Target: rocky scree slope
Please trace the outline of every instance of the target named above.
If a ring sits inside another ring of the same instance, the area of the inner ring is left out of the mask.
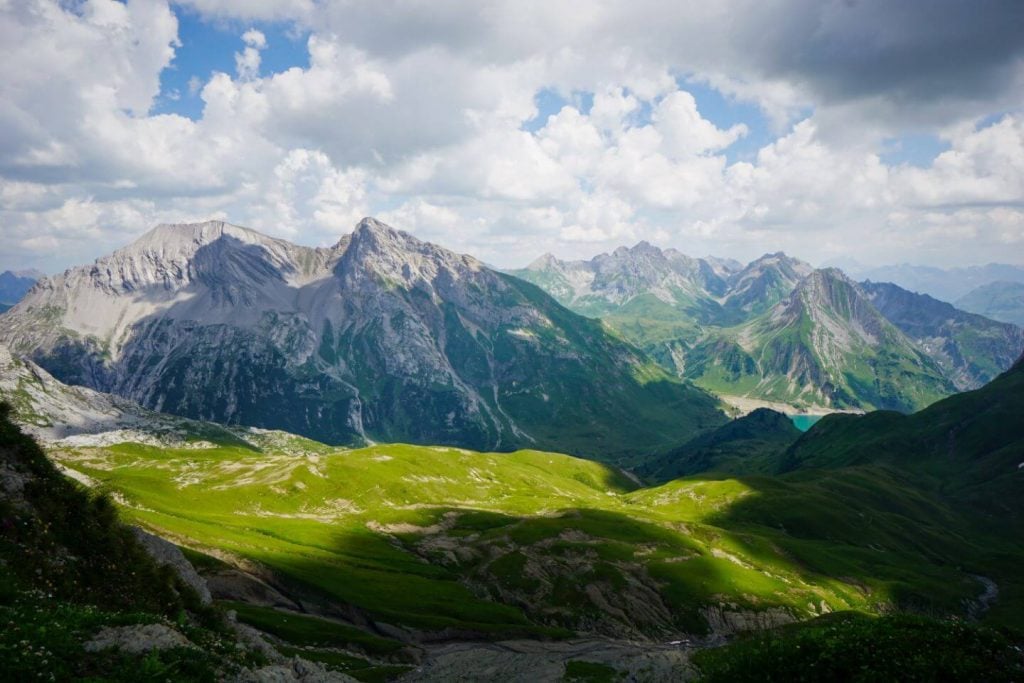
[[[367,218],[331,248],[306,248],[221,222],[159,226],[133,244],[93,263],[41,281],[5,318],[0,338],[14,353],[26,355],[61,381],[127,397],[151,409],[210,421],[284,429],[335,444],[383,441],[450,444],[498,451],[533,445],[612,460],[664,447],[724,421],[712,396],[669,377],[647,358],[605,332],[600,324],[568,312],[536,287]]]

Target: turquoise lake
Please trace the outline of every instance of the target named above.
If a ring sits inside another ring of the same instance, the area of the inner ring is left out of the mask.
[[[795,427],[801,431],[805,432],[824,416],[822,415],[791,415],[790,417]]]

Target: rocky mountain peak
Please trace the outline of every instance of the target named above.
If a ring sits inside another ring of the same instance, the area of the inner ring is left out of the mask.
[[[663,251],[659,248],[646,241],[640,241],[633,247],[631,251],[638,254],[652,255],[663,256]]]
[[[364,217],[358,222],[353,231],[353,235],[367,236],[365,235],[382,236],[389,236],[402,235],[409,236],[408,234],[396,229],[373,217]]]
[[[875,308],[869,297],[858,284],[837,268],[815,269],[797,285],[791,295],[778,304],[774,310],[773,319],[791,324],[804,318],[814,321],[818,328],[818,335],[826,334],[833,338],[836,345],[844,349],[852,348],[850,339],[855,337],[868,344],[880,344],[897,345],[909,351],[913,344]]]
[[[205,222],[174,224],[159,224],[128,245],[114,252],[111,257],[148,254],[173,260],[182,257],[188,257],[200,248],[213,243],[227,236],[248,244],[261,244],[272,242],[273,239],[252,230],[217,220],[210,220]]]
[[[856,288],[857,284],[838,268],[823,268],[813,270],[797,284],[796,290],[821,293],[826,293],[836,288]]]
[[[529,270],[540,271],[557,269],[561,267],[562,262],[550,252],[547,252],[529,263],[525,268]]]
[[[779,277],[790,280],[794,283],[811,273],[813,267],[803,261],[787,256],[783,251],[770,254],[766,254],[750,263],[732,276],[733,282],[738,283],[744,280],[750,280],[770,274],[774,277]]]
[[[341,273],[373,271],[391,281],[402,281],[409,283],[416,281],[432,281],[442,269],[454,273],[485,270],[484,265],[475,259],[420,240],[410,234],[392,227],[376,219],[368,217],[361,220],[351,235],[351,239],[340,261]]]
[[[813,269],[809,264],[788,256],[781,251],[764,255],[728,277],[729,291],[727,298],[728,305],[747,312],[752,313],[766,310],[789,295],[803,278],[810,274]]]
[[[801,272],[805,275],[813,269],[810,265],[798,259],[789,256],[781,251],[771,253],[767,253],[751,262],[744,270],[761,270],[769,268],[783,269],[789,271]]]
[[[861,307],[871,308],[867,304],[867,297],[854,282],[840,270],[835,268],[815,269],[796,285],[791,298],[801,301],[805,305],[845,313],[850,313]],[[861,304],[856,306],[851,304]]]
[[[827,267],[814,270],[812,275],[830,280],[839,280],[852,285],[855,284],[854,282],[845,272],[838,268],[834,267]]]
[[[131,293],[155,288],[170,291],[177,291],[201,280],[208,285],[230,286],[234,283],[263,283],[269,280],[285,280],[297,271],[296,263],[311,260],[300,255],[312,250],[261,234],[255,231],[218,220],[195,223],[158,225],[127,246],[95,261],[91,267],[71,269],[64,274],[64,279],[72,284],[85,278],[95,287],[111,292]]]
[[[643,260],[650,261],[666,261],[666,255],[664,251],[658,247],[646,241],[641,241],[631,247],[621,246],[615,249],[611,254],[611,258],[620,261],[629,261],[634,262]]]
[[[394,228],[372,217],[364,217],[356,226],[351,235],[351,240],[349,244],[349,251],[354,250],[359,253],[375,252],[379,253],[390,252],[394,253],[407,252],[413,252],[423,254],[447,251],[418,239],[409,233]]]

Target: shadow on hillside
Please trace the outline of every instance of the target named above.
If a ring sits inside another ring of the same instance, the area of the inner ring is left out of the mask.
[[[338,529],[332,547],[274,556],[253,556],[273,569],[290,589],[349,619],[354,611],[371,624],[388,624],[415,631],[421,639],[563,638],[582,631],[616,637],[668,637],[707,631],[700,607],[727,587],[731,579],[719,560],[702,553],[701,545],[676,529],[638,520],[622,513],[583,508],[566,509],[540,516],[523,517],[470,509],[446,507],[419,512],[415,520]]]
[[[938,615],[965,615],[965,603],[976,598],[983,589],[975,575],[1016,582],[1020,559],[1024,559],[1024,547],[978,526],[923,489],[916,487],[912,474],[883,466],[863,466],[832,470],[813,470],[774,478],[742,477],[737,479],[752,492],[704,519],[707,523],[725,531],[754,558],[767,542],[807,583],[839,582],[853,603],[879,612],[893,609]]]
[[[939,502],[916,491],[896,473],[880,468],[857,468],[839,476],[829,473],[772,479],[742,478],[750,493],[702,518],[645,521],[621,512],[584,508],[564,509],[541,516],[518,516],[454,507],[420,510],[408,521],[339,528],[328,552],[261,558],[288,579],[313,588],[323,600],[367,617],[367,623],[398,625],[429,638],[563,637],[579,631],[626,638],[706,633],[706,605],[724,604],[734,612],[762,612],[778,606],[803,619],[827,609],[908,610],[938,615],[965,614],[965,602],[978,596],[981,590],[975,574],[1011,582],[1019,548],[984,548],[969,525]]]

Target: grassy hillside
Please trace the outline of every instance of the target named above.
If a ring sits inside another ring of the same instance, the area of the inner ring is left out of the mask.
[[[1019,466],[1024,460],[1024,429],[1020,420],[1024,412],[1024,364],[1019,360],[1014,367],[981,389],[952,396],[912,415],[880,411],[866,415],[830,415],[822,419],[787,451],[780,468],[787,470],[865,465],[898,467],[918,474],[920,484],[952,500],[962,502],[1004,524],[1024,524],[1024,470]]]
[[[392,444],[349,450],[278,432],[196,430],[180,423],[173,440],[138,430],[79,435],[50,445],[48,455],[92,486],[109,491],[126,515],[190,549],[216,572],[225,562],[256,573],[297,604],[345,623],[257,605],[234,605],[242,619],[276,635],[293,648],[371,681],[408,665],[389,655],[402,645],[437,638],[564,638],[575,634],[668,640],[708,633],[722,635],[845,611],[880,614],[903,610],[939,617],[972,615],[998,626],[1024,628],[1020,494],[1022,365],[982,390],[947,399],[914,416],[880,412],[861,417],[829,417],[800,437],[782,415],[761,410],[686,444],[659,465],[662,476],[689,475],[651,488],[609,465],[547,452],[482,453],[454,448]],[[116,443],[114,435],[157,443]]]
[[[726,475],[692,477],[645,489],[610,467],[561,455],[534,451],[499,454],[406,445],[385,445],[355,450],[334,449],[303,439],[282,436],[264,449],[202,443],[174,450],[133,444],[55,449],[53,458],[115,492],[131,517],[197,550],[270,568],[277,579],[370,624],[399,626],[408,633],[556,637],[582,632],[631,637],[732,630],[812,617],[831,610],[885,611],[902,607],[944,614],[962,613],[965,605],[985,590],[979,574],[1002,583],[1020,549],[994,536],[979,536],[970,522],[912,480],[886,467],[862,467],[841,474],[730,478]],[[1008,592],[1003,615],[1010,622],[1020,617],[1022,596]]]
[[[500,390],[502,407],[518,416],[519,424],[533,438],[526,445],[547,444],[546,448],[619,465],[632,465],[646,457],[727,421],[717,398],[687,382],[680,381],[649,359],[620,344],[599,321],[586,319],[558,305],[539,288],[510,276],[502,276],[513,290],[548,319],[549,323],[536,331],[536,337],[526,345],[508,333],[492,339],[494,356],[512,379]],[[546,355],[531,347],[538,341],[559,351]],[[589,366],[569,361],[584,352],[590,360]],[[454,344],[454,335],[449,335],[449,345]]]
[[[738,474],[771,473],[777,466],[779,452],[792,444],[801,434],[789,417],[777,411],[761,408],[691,440],[682,446],[644,462],[636,471],[654,481],[665,481],[679,477],[711,472]]]
[[[0,402],[0,621],[6,625],[0,632],[0,680],[91,680],[136,681],[140,679],[215,681],[240,670],[242,666],[263,661],[247,650],[236,648],[234,637],[216,612],[201,604],[197,595],[168,568],[155,564],[127,527],[121,524],[111,499],[90,493],[58,472],[31,438],[25,435],[9,420],[9,406]],[[152,625],[175,628],[192,642],[188,645],[139,655],[113,650],[86,651],[85,643],[104,628]]]

